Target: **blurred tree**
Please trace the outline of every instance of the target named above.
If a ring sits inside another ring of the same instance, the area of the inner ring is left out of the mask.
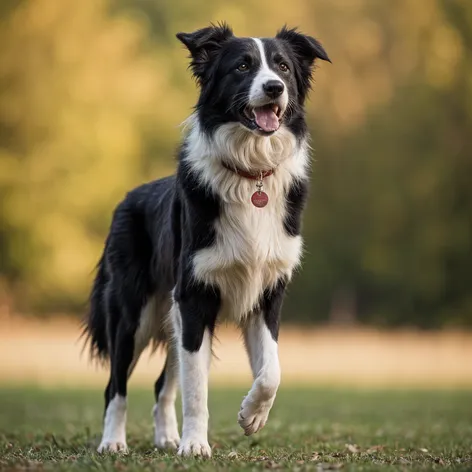
[[[87,2],[37,0],[22,2],[3,19],[0,34],[0,170],[1,272],[17,295],[18,306],[50,309],[71,308],[82,305],[89,283],[89,275],[92,270],[110,219],[110,210],[129,188],[142,178],[143,161],[141,135],[154,118],[156,106],[165,107],[172,99],[172,93],[156,59],[149,53],[143,52],[145,41],[145,29],[135,22],[119,16],[110,17],[105,0]],[[169,136],[176,135],[173,125],[163,120],[158,132],[162,147],[169,146]]]
[[[395,15],[387,15],[392,7],[373,2],[364,2],[363,21],[372,22],[371,32],[376,31],[376,47],[364,46],[367,33],[362,34],[364,40],[352,43],[348,24],[344,26],[352,53],[341,67],[349,86],[342,87],[339,110],[351,111],[352,116],[325,121],[323,112],[315,119],[317,158],[307,232],[309,237],[305,276],[292,288],[291,312],[301,312],[308,321],[313,311],[324,321],[339,311],[340,297],[359,321],[387,325],[414,325],[424,327],[437,327],[447,325],[472,325],[471,267],[472,263],[472,149],[470,137],[472,133],[472,47],[472,3],[449,2],[396,2]],[[332,91],[337,94],[337,62],[334,56]],[[351,17],[351,27],[356,28],[357,18]],[[342,141],[335,137],[347,129]],[[356,67],[358,72],[346,73]],[[301,295],[311,293],[308,299]],[[351,95],[357,96],[351,103]]]
[[[13,299],[19,309],[77,310],[86,298],[94,263],[98,258],[114,206],[127,190],[145,180],[173,172],[172,154],[178,140],[178,125],[189,113],[197,91],[186,70],[186,53],[174,37],[175,32],[197,29],[211,21],[227,20],[239,35],[272,35],[285,22],[322,39],[334,64],[316,71],[317,83],[307,109],[314,139],[313,186],[305,221],[306,253],[304,267],[289,291],[284,320],[307,322],[317,321],[352,322],[429,327],[472,324],[472,184],[472,80],[472,4],[458,0],[399,0],[395,3],[370,0],[293,1],[289,3],[271,0],[231,2],[211,0],[207,2],[148,0],[85,0],[81,2],[44,0],[6,1],[0,6],[0,200],[0,297]]]

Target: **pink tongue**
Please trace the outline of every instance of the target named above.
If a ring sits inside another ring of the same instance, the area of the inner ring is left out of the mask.
[[[276,131],[279,127],[279,120],[275,112],[271,108],[267,107],[260,107],[254,109],[255,116],[255,120],[257,124],[263,131],[268,132]]]

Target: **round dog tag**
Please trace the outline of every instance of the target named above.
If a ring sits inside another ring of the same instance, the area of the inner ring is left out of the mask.
[[[268,202],[269,199],[267,194],[263,191],[257,191],[252,195],[251,200],[252,204],[258,208],[262,208],[266,206]]]

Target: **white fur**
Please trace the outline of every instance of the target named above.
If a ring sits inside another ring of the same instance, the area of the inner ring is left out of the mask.
[[[262,86],[270,80],[275,80],[283,84],[283,82],[279,76],[269,67],[266,56],[262,40],[258,38],[252,38],[258,48],[261,59],[261,66],[251,86],[249,94],[249,102],[253,107],[267,104],[267,97]],[[281,109],[285,110],[288,104],[288,96],[287,87],[284,87],[284,91],[278,99]]]
[[[165,380],[158,397],[158,400],[153,409],[153,414],[155,426],[155,444],[158,449],[177,449],[180,441],[175,405],[178,383],[178,358],[177,347],[173,341],[170,340],[167,355],[165,374]]]
[[[208,377],[211,359],[211,334],[206,328],[200,349],[195,352],[189,352],[182,345],[182,339],[181,316],[177,304],[174,304],[171,315],[174,323],[174,333],[179,355],[181,388],[182,392],[183,423],[182,436],[178,453],[182,456],[198,456],[211,457],[211,449],[208,442],[208,422],[209,416],[207,403],[208,395]]]
[[[107,408],[104,421],[104,429],[101,442],[98,448],[98,452],[101,453],[108,451],[113,452],[127,452],[126,435],[126,412],[127,408],[126,403],[126,398],[117,394],[110,402]]]
[[[219,287],[222,297],[222,315],[240,322],[255,308],[264,290],[273,287],[279,278],[283,276],[290,278],[294,269],[299,263],[302,251],[302,240],[300,236],[292,237],[286,233],[283,224],[286,213],[285,197],[290,185],[295,178],[305,178],[308,164],[308,145],[304,142],[298,145],[291,131],[283,127],[271,137],[260,136],[234,123],[221,126],[210,139],[199,130],[198,119],[193,119],[189,136],[188,159],[193,168],[199,172],[205,182],[223,201],[219,219],[215,224],[217,242],[212,246],[198,251],[193,260],[195,278]],[[276,168],[274,174],[264,179],[264,191],[269,195],[269,202],[265,208],[257,208],[249,201],[256,190],[255,181],[241,177],[223,167],[221,163],[221,157],[236,167],[254,171]]]
[[[258,431],[265,425],[271,408],[273,404],[280,381],[280,369],[278,355],[278,347],[277,342],[273,339],[261,313],[259,313],[250,319],[243,328],[245,344],[249,357],[254,379],[253,385],[247,396],[243,400],[240,411],[238,415],[238,421],[240,425],[244,430],[246,435],[250,435]]]

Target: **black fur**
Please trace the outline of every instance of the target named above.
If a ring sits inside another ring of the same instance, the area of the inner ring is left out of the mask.
[[[107,323],[106,308],[104,304],[103,288],[107,283],[107,278],[104,260],[104,256],[102,256],[97,266],[97,270],[90,299],[90,309],[86,329],[90,334],[90,339],[92,354],[102,359],[106,358],[109,354],[107,336]]]
[[[308,195],[308,183],[304,180],[297,180],[292,183],[286,198],[286,204],[287,212],[284,221],[284,227],[287,233],[291,236],[296,236],[301,233],[302,213],[305,207]]]
[[[183,278],[176,293],[176,300],[179,304],[182,320],[182,344],[184,348],[190,352],[198,351],[202,343],[205,328],[208,328],[211,334],[213,334],[216,321],[221,302],[219,289],[215,287],[210,287],[198,282],[194,282]]]
[[[275,287],[264,292],[261,307],[265,322],[271,334],[272,338],[276,341],[278,341],[280,315],[287,282],[285,279],[280,279]]]

